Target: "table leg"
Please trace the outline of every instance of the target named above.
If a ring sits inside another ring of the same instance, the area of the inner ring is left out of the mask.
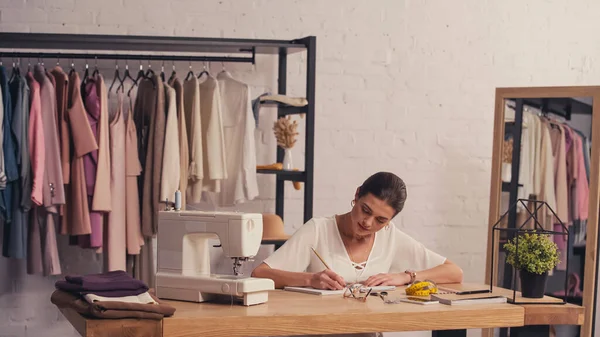
[[[530,325],[529,326],[517,327],[510,328],[510,337],[550,337],[550,325]]]
[[[436,330],[432,331],[432,337],[466,337],[467,335],[467,330],[465,329],[460,329],[456,330]]]

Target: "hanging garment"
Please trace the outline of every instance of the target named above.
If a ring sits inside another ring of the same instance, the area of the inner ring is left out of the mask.
[[[63,182],[66,186],[70,181],[70,165],[72,148],[71,144],[70,131],[66,117],[67,115],[68,97],[69,80],[67,75],[60,66],[57,66],[49,72],[54,76],[56,83],[56,90],[57,104],[56,119],[60,145],[61,164],[63,177]]]
[[[59,207],[60,231],[61,234],[67,234],[67,215],[68,211],[70,196],[70,190],[68,186],[70,182],[70,172],[71,144],[70,133],[66,116],[66,112],[68,103],[68,75],[64,72],[60,66],[57,66],[49,72],[54,77],[56,85],[56,96],[57,102],[56,121],[60,148],[61,164],[63,179],[65,198],[65,204]]]
[[[203,157],[202,132],[200,108],[200,94],[198,81],[196,77],[192,75],[192,78],[184,82],[184,103],[185,121],[187,129],[189,152],[189,161],[187,195],[187,203],[197,203],[201,202],[202,192],[202,180],[204,176],[203,167]]]
[[[256,166],[256,150],[254,134],[255,128],[250,101],[250,90],[248,85],[235,79],[227,72],[223,71],[217,77],[220,92],[223,124],[226,159],[227,177],[221,184],[221,191],[216,197],[218,204],[222,206],[228,206],[252,200],[258,196],[258,190]]]
[[[25,79],[21,76],[16,76],[10,84],[11,98],[13,103],[12,130],[16,142],[15,146],[17,162],[19,169],[19,177],[16,181],[13,198],[13,205],[11,205],[13,212],[13,217],[12,222],[5,225],[3,248],[7,251],[6,257],[22,259],[26,257],[27,247],[28,219],[31,206],[31,176],[28,137],[29,115],[29,87]]]
[[[164,145],[165,110],[164,109],[164,89],[162,81],[159,76],[154,75],[149,79],[143,79],[139,85],[134,112],[134,119],[136,122],[137,133],[142,135],[137,139],[141,142],[140,149],[140,162],[145,164],[142,172],[140,185],[141,193],[141,214],[142,232],[145,237],[152,237],[156,232],[157,216],[159,207],[158,203],[160,190],[160,184],[162,161],[162,152]]]
[[[226,154],[225,149],[223,131],[223,125],[221,103],[221,98],[218,83],[214,77],[209,75],[204,82],[200,83],[200,108],[201,116],[203,156],[203,191],[220,192],[221,188],[221,181],[227,178]]]
[[[71,160],[70,197],[70,202],[67,215],[68,219],[67,234],[76,236],[90,235],[92,232],[89,209],[85,165],[85,157],[98,149],[97,142],[88,120],[88,114],[84,105],[80,90],[81,86],[81,81],[78,72],[74,72],[70,73],[69,92],[70,104],[67,113],[67,118],[70,127],[74,152]]]
[[[563,129],[565,133],[565,147],[566,159],[567,181],[567,197],[568,217],[566,220],[565,225],[568,226],[572,224],[574,217],[574,213],[572,196],[572,192],[575,186],[575,174],[577,170],[576,164],[576,155],[574,145],[574,134],[571,128],[567,125],[563,125]]]
[[[165,123],[166,119],[165,110],[164,86],[160,77],[153,74],[151,80],[147,80],[153,88],[155,95],[153,96],[155,109],[147,112],[150,113],[149,120],[148,147],[144,167],[145,168],[142,204],[142,231],[145,237],[153,237],[157,231],[160,190],[161,183],[162,163],[165,132]]]
[[[565,142],[565,133],[563,127],[559,124],[553,122],[549,122],[551,138],[553,149],[555,179],[555,191],[557,206],[555,212],[559,219],[564,223],[566,223],[568,218],[567,183],[566,155]]]
[[[42,118],[44,129],[46,155],[45,160],[45,176],[43,188],[43,195],[44,205],[51,213],[57,213],[57,206],[65,203],[61,164],[60,161],[60,153],[58,137],[55,119],[56,111],[56,95],[55,90],[44,68],[39,64],[34,67],[34,77],[40,85],[40,99],[42,110]]]
[[[98,148],[98,152],[96,178],[93,195],[92,208],[95,212],[110,212],[112,207],[110,181],[111,181],[110,164],[109,123],[108,98],[106,86],[102,75],[99,72],[96,76],[97,87],[96,86],[100,109],[99,113],[97,134]]]
[[[5,103],[7,104],[3,98],[3,95],[6,95],[6,92],[4,91],[4,87],[0,87],[0,191],[6,187],[6,182],[7,178],[6,177],[4,160],[3,139],[3,135],[4,131],[3,126],[3,122],[5,110]],[[2,210],[2,206],[3,200],[2,195],[0,192],[0,213]],[[4,68],[0,65],[0,72],[5,72]]]
[[[141,79],[137,91],[133,114],[133,118],[137,134],[139,162],[146,164],[146,158],[151,155],[151,148],[148,143],[151,138],[149,137],[150,129],[150,117],[155,114],[156,106],[156,90],[151,80],[145,79]],[[152,175],[152,167],[146,167],[138,177],[138,186],[140,205],[140,212],[142,224],[142,232],[144,235],[151,234],[151,202],[149,189],[151,185],[145,186],[146,175]],[[147,212],[149,214],[144,216]]]
[[[3,93],[3,123],[2,127],[3,139],[4,164],[6,181],[4,188],[0,192],[0,212],[5,224],[9,224],[12,220],[12,216],[13,194],[15,182],[18,178],[19,174],[17,163],[14,135],[11,130],[12,126],[12,114],[13,106],[6,70],[3,66],[0,66],[0,88]]]
[[[577,210],[577,219],[584,221],[588,219],[589,212],[588,208],[589,200],[589,183],[588,183],[585,165],[585,160],[583,150],[583,137],[576,135],[575,138],[575,148],[577,168],[575,187],[576,193],[576,203],[574,206]]]
[[[39,226],[41,235],[44,275],[53,275],[60,274],[61,270],[57,245],[56,240],[56,224],[59,206],[65,203],[64,187],[62,177],[62,171],[60,163],[59,143],[55,119],[56,113],[56,92],[51,80],[43,66],[37,64],[34,68],[34,78],[40,85],[40,95],[42,122],[44,129],[44,142],[46,154],[44,168],[44,181],[42,189],[43,199],[43,206],[35,207],[31,218],[32,226]]]
[[[535,168],[536,172],[536,176],[539,176],[540,187],[539,195],[539,199],[545,201],[550,209],[555,211],[557,208],[555,190],[555,184],[554,161],[550,131],[550,127],[546,121],[539,119],[539,124],[541,128],[540,154],[538,166]],[[539,217],[545,230],[553,230],[554,226],[555,218],[551,211],[548,208],[544,207]]]
[[[32,184],[31,199],[34,205],[43,205],[43,188],[45,172],[45,160],[46,155],[45,146],[45,138],[43,122],[41,112],[40,86],[34,79],[31,72],[27,74],[28,83],[30,90],[30,110],[29,115],[28,138],[30,157],[32,172]]]
[[[162,169],[162,176],[160,194],[160,201],[165,202],[174,203],[175,199],[175,193],[179,186],[180,174],[179,143],[177,119],[176,96],[175,89],[165,82],[165,94],[166,116],[167,114],[164,142]]]
[[[45,172],[44,166],[45,162],[45,146],[44,131],[41,113],[40,84],[33,78],[33,74],[30,72],[26,74],[30,93],[29,129],[28,131],[30,158],[32,169],[32,188],[31,199],[33,203],[28,223],[27,270],[27,274],[38,274],[43,272],[42,255],[42,244],[41,229],[36,219],[37,212],[36,207],[43,207],[43,195],[42,191]]]
[[[184,211],[185,209],[187,198],[186,194],[188,183],[189,153],[188,138],[184,106],[184,89],[179,78],[174,78],[171,84],[175,90],[176,94],[177,119],[178,125],[179,149],[179,157],[180,161],[179,170],[180,168],[179,190],[181,193],[181,206]]]
[[[110,142],[111,166],[110,170],[111,176],[111,188],[112,192],[111,199],[111,211],[107,216],[107,220],[106,232],[107,242],[103,248],[105,259],[104,267],[105,271],[126,270],[126,248],[127,244],[126,221],[126,159],[125,143],[126,131],[122,113],[123,93],[119,92],[117,97],[118,103],[114,117],[110,124]]]
[[[95,140],[98,145],[98,149],[90,152],[84,156],[84,161],[86,188],[86,197],[88,205],[91,228],[90,235],[79,236],[79,245],[84,248],[98,248],[102,247],[103,237],[103,212],[95,211],[92,206],[97,177],[98,153],[100,147],[98,140],[98,125],[100,118],[100,100],[97,88],[98,83],[95,78],[86,80],[84,97],[85,105],[89,127],[92,131]]]
[[[142,170],[138,153],[138,143],[136,127],[133,118],[133,110],[129,108],[126,121],[125,148],[126,180],[126,221],[127,253],[133,255],[138,255],[144,242],[141,229],[140,208],[138,184],[138,178]]]

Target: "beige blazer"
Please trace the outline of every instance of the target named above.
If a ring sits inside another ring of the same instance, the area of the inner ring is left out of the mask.
[[[185,209],[187,200],[186,193],[188,182],[189,152],[185,113],[184,112],[184,89],[181,82],[177,77],[172,82],[172,86],[174,87],[176,95],[177,120],[178,126],[179,148],[179,158],[180,162],[179,167],[180,173],[179,190],[181,193],[181,203],[182,209]]]

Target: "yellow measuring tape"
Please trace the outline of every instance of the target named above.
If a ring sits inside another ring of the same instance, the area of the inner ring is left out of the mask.
[[[427,296],[431,294],[437,293],[438,289],[437,286],[434,282],[429,280],[423,281],[416,281],[409,286],[405,290],[406,294],[412,296]]]

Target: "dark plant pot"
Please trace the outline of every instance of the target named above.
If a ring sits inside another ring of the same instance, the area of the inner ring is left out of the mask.
[[[525,270],[520,270],[521,290],[523,297],[530,298],[543,298],[546,288],[546,283],[548,272],[541,274],[532,273]]]

